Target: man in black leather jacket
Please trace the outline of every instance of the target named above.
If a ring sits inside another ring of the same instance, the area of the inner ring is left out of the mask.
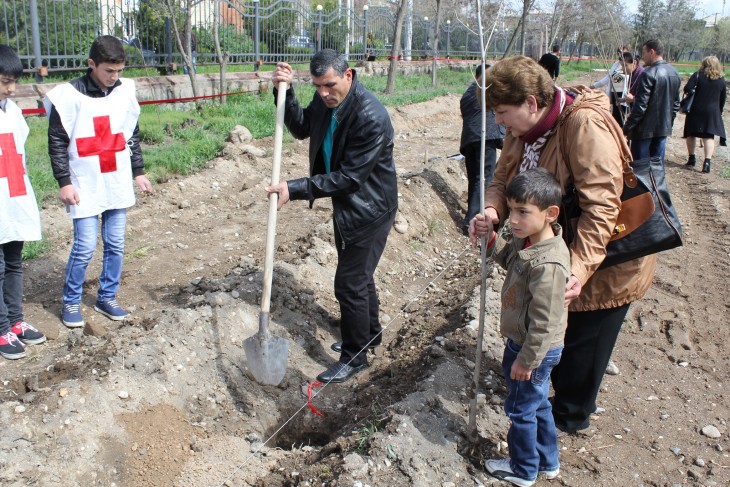
[[[630,114],[623,128],[624,132],[630,139],[632,155],[636,159],[651,157],[665,158],[666,139],[671,133],[675,117],[679,109],[681,79],[677,71],[663,59],[664,46],[660,40],[654,39],[644,43],[642,47],[642,59],[647,67],[639,78],[637,90]]]
[[[292,135],[299,139],[309,138],[310,176],[279,183],[265,189],[279,194],[279,209],[290,200],[308,200],[311,207],[315,198],[332,197],[334,234],[338,255],[338,262],[334,284],[336,297],[340,304],[342,341],[332,345],[332,349],[340,353],[340,360],[316,378],[323,382],[343,382],[367,365],[367,350],[380,344],[382,340],[378,299],[373,276],[397,212],[397,181],[392,153],[394,133],[388,113],[378,99],[361,84],[343,56],[326,48],[314,55],[310,64],[311,81],[317,92],[305,109],[300,105],[291,86],[293,71],[287,63],[279,63],[272,77],[274,86],[281,82],[287,82],[285,123]]]

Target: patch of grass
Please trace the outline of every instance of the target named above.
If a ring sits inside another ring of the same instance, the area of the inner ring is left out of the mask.
[[[414,238],[415,239],[411,239],[408,243],[408,246],[414,250],[419,251],[417,250],[422,250],[425,246],[424,242]]]
[[[368,420],[365,425],[358,429],[357,432],[358,437],[357,442],[356,451],[362,454],[366,454],[368,450],[367,448],[369,441],[374,434],[378,432],[378,425],[376,421]]]
[[[149,245],[144,245],[139,247],[132,251],[131,256],[135,258],[142,258],[148,255],[149,251],[153,249],[155,247],[151,244],[147,244]]]
[[[443,224],[440,220],[432,219],[428,221],[427,226],[428,235],[433,236],[443,228]]]
[[[44,237],[39,241],[34,241],[24,242],[22,253],[22,260],[32,260],[38,257],[48,250],[50,245],[48,240]]]

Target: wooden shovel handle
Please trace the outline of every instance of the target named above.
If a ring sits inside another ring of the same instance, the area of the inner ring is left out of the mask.
[[[270,310],[271,291],[273,276],[273,266],[275,247],[275,241],[278,199],[278,193],[270,193],[269,198],[269,208],[267,226],[264,268],[263,289],[261,301],[261,312],[268,314]],[[271,180],[271,186],[279,183],[283,135],[285,104],[287,85],[285,81],[278,84],[276,119],[276,123],[274,137],[274,149]],[[264,320],[260,320],[259,327],[261,332],[265,332],[267,323],[263,323]]]

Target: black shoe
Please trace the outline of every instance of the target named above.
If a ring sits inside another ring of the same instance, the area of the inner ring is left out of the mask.
[[[317,376],[317,380],[324,383],[340,383],[345,381],[369,365],[365,363],[355,366],[351,366],[341,362],[337,362],[325,371]]]
[[[705,173],[710,173],[711,165],[711,159],[705,159],[703,165],[702,172]]]
[[[694,167],[696,163],[696,158],[694,154],[693,155],[689,155],[687,163],[685,165],[689,167]]]
[[[337,341],[331,345],[331,349],[337,353],[341,353],[342,351],[342,341]],[[379,344],[380,343],[377,344],[371,343],[368,347],[369,350],[374,350]]]

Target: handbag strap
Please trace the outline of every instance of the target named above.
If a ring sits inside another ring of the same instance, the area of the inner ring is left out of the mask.
[[[638,184],[638,180],[635,175],[631,163],[633,161],[630,152],[620,151],[623,153],[622,160],[622,168],[624,185],[630,188],[634,188]],[[607,124],[615,123],[612,114],[602,107],[584,104],[583,105],[569,108],[575,111],[582,109],[591,109],[600,115]],[[563,152],[564,139],[567,135],[566,131],[561,130],[561,139],[558,145],[559,154],[570,174],[571,178],[574,184],[574,177],[569,163]]]

